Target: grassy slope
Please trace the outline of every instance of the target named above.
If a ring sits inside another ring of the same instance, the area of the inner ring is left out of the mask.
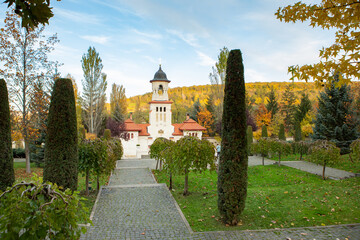
[[[217,173],[207,171],[201,174],[191,173],[189,180],[191,195],[186,197],[182,196],[183,176],[176,176],[174,180],[174,189],[173,194],[194,231],[236,230],[278,228],[340,224],[360,222],[360,178],[355,178],[339,181],[328,180],[323,181],[320,177],[287,167],[269,166],[249,167],[248,193],[245,210],[241,217],[241,225],[234,227],[225,226],[221,223],[217,208]],[[168,182],[168,176],[164,173],[155,172],[158,182]]]

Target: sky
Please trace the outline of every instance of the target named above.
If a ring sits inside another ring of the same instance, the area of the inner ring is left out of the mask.
[[[310,28],[309,23],[282,23],[273,15],[279,7],[283,7],[296,2],[288,0],[254,0],[250,1],[240,0],[83,0],[65,0],[59,1],[51,0],[54,14],[45,29],[45,34],[49,36],[56,33],[60,42],[55,45],[55,49],[48,57],[64,64],[59,69],[63,77],[70,74],[74,77],[81,92],[82,88],[83,71],[81,65],[81,59],[90,46],[94,47],[101,57],[103,65],[103,72],[107,74],[108,87],[107,92],[109,98],[112,83],[125,86],[127,97],[144,94],[151,91],[150,81],[161,64],[163,70],[171,82],[169,87],[200,85],[210,84],[209,75],[217,59],[221,48],[225,46],[229,49],[241,49],[245,71],[245,82],[258,82],[289,81],[290,76],[286,73],[289,65],[317,63],[320,48],[330,45],[334,40],[334,31]],[[0,4],[0,18],[4,19],[7,4]],[[0,26],[5,26],[1,21]]]

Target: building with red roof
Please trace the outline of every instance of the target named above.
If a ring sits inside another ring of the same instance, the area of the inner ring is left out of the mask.
[[[182,136],[194,136],[202,139],[202,131],[207,130],[187,115],[186,120],[182,123],[171,124],[172,117],[171,112],[171,107],[172,101],[169,100],[168,95],[168,85],[171,81],[167,79],[166,75],[162,70],[160,65],[159,70],[155,73],[154,77],[150,82],[152,85],[152,99],[149,103],[150,110],[149,115],[149,123],[137,124],[132,120],[132,114],[130,114],[130,119],[125,120],[125,128],[127,136],[126,140],[122,139],[122,142],[124,150],[124,158],[139,158],[143,155],[148,155],[150,147],[156,138],[163,137],[175,141],[179,140]]]

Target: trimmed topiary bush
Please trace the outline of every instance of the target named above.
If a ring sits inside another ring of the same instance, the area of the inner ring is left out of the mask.
[[[279,132],[278,136],[279,140],[284,140],[285,141],[286,140],[285,131],[284,124],[280,124]]]
[[[268,133],[266,125],[263,125],[262,128],[262,135],[260,135],[264,138],[267,138],[268,137]]]
[[[52,94],[48,117],[48,123],[47,134],[45,144],[45,157],[44,180],[51,182],[63,187],[64,189],[69,188],[73,190],[77,190],[78,170],[78,147],[77,128],[75,104],[74,92],[71,79],[59,79],[56,80]]]
[[[299,122],[296,122],[294,126],[295,133],[294,136],[294,141],[297,142],[301,141],[302,139],[302,135],[301,126]]]
[[[3,79],[0,79],[0,177],[0,191],[3,190],[12,185],[15,180],[13,161],[13,157],[11,137],[10,114],[9,106],[8,93],[6,83]]]
[[[109,140],[111,139],[111,133],[110,129],[105,129],[104,132],[104,139]]]
[[[252,155],[251,148],[253,141],[253,131],[252,126],[248,126],[247,129],[247,143],[248,151],[248,155]]]
[[[245,207],[245,202],[247,194],[247,170],[248,166],[247,141],[246,128],[247,130],[246,117],[245,92],[244,69],[240,50],[231,50],[227,62],[224,96],[223,114],[222,121],[222,137],[221,148],[222,152],[220,156],[219,166],[218,187],[218,209],[223,220],[226,224],[235,225],[239,222],[239,218]]]

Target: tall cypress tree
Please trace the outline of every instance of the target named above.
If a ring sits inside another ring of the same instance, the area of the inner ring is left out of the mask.
[[[278,136],[279,140],[284,140],[285,142],[286,138],[285,133],[284,124],[280,124],[279,132]]]
[[[55,183],[65,188],[76,190],[77,186],[78,166],[78,147],[76,114],[74,92],[71,79],[57,79],[55,83],[51,98],[50,108],[49,109],[47,135],[45,145],[45,157],[44,180]]]
[[[248,165],[246,125],[246,116],[244,70],[241,52],[238,50],[231,50],[227,62],[226,76],[225,81],[224,104],[223,108],[222,141],[221,146],[222,152],[220,156],[218,183],[218,207],[224,222],[231,225],[236,225],[239,221],[239,217],[245,207],[245,201],[247,194],[247,169]]]
[[[262,135],[260,136],[267,138],[268,137],[268,133],[266,125],[263,125],[262,128]]]
[[[351,122],[351,116],[352,114],[350,106],[352,102],[349,92],[351,87],[343,84],[340,88],[335,86],[338,81],[338,75],[335,75],[335,79],[329,88],[325,88],[318,98],[319,104],[315,122],[314,133],[311,137],[315,140],[327,140],[335,142],[337,146],[341,149],[341,154],[348,153],[351,142],[357,138],[356,123]]]
[[[271,90],[268,96],[269,99],[266,105],[266,109],[270,112],[271,112],[271,119],[273,119],[274,115],[278,112],[279,108],[277,100],[275,94],[274,88],[271,88]]]
[[[14,183],[15,179],[13,162],[12,147],[11,137],[10,114],[9,106],[8,93],[5,80],[0,78],[0,190],[5,190],[9,186],[10,186]]]

